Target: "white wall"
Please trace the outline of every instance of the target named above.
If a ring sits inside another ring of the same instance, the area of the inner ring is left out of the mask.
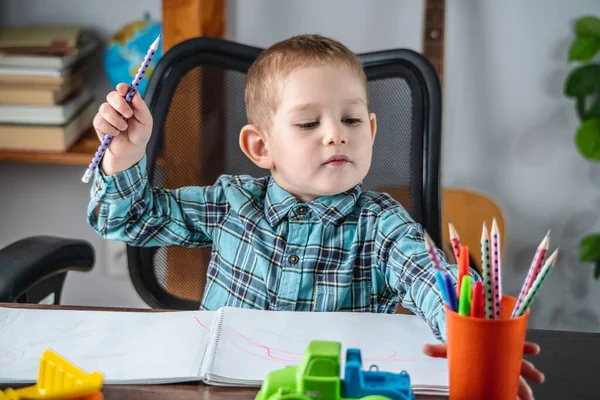
[[[592,281],[591,266],[578,264],[576,254],[578,238],[595,228],[599,231],[600,165],[584,161],[574,149],[573,136],[577,123],[572,104],[562,96],[562,86],[568,70],[566,57],[573,19],[584,14],[600,15],[600,3],[596,0],[505,0],[499,3],[488,0],[447,1],[443,168],[443,184],[477,189],[489,194],[500,203],[506,214],[507,238],[504,282],[507,293],[516,294],[537,244],[548,229],[552,228],[552,247],[560,245],[561,255],[557,270],[551,275],[532,315],[532,326],[543,328],[600,331],[600,282]],[[84,238],[93,242],[98,251],[98,262],[93,274],[71,274],[66,284],[65,303],[139,306],[143,304],[128,282],[107,276],[104,263],[103,243],[85,224],[87,186],[79,183],[82,167],[26,165],[0,162],[0,186],[4,189],[0,198],[0,247],[26,235],[48,233]],[[356,52],[402,47],[419,50],[423,15],[422,2],[410,0],[330,0],[326,2],[315,0],[229,0],[227,34],[230,39],[262,47],[297,33],[318,32],[341,40]],[[80,22],[93,27],[105,37],[130,20],[141,18],[145,9],[155,17],[160,17],[160,0],[115,1],[98,2],[71,0],[4,0],[0,22]],[[27,7],[27,12],[18,11],[16,5]]]

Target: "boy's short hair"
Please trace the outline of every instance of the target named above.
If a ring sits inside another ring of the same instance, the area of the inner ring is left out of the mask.
[[[278,94],[280,83],[294,70],[300,67],[313,66],[319,66],[329,64],[348,67],[363,82],[366,93],[367,89],[366,77],[360,60],[355,53],[339,42],[329,38],[314,34],[304,34],[295,36],[274,44],[262,52],[248,71],[244,94],[247,118],[249,123],[259,125],[264,129],[270,127],[272,116],[279,103]]]

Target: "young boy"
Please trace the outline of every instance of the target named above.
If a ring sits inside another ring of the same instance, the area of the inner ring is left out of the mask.
[[[354,53],[336,41],[316,35],[301,35],[278,43],[263,52],[250,69],[244,90],[248,123],[240,132],[239,143],[242,150],[256,165],[270,171],[270,176],[260,177],[223,175],[210,187],[188,187],[175,190],[152,188],[147,181],[145,152],[152,128],[152,117],[144,101],[136,94],[130,106],[123,100],[128,85],[122,84],[109,94],[93,122],[101,140],[105,133],[115,136],[96,175],[88,211],[89,224],[103,237],[139,246],[212,246],[213,251],[201,308],[214,310],[224,305],[274,310],[395,312],[398,302],[427,321],[437,338],[445,339],[443,302],[435,280],[435,271],[426,252],[423,230],[399,203],[386,194],[364,191],[361,184],[369,169],[377,125],[376,116],[368,111],[366,80],[361,63]],[[447,264],[440,252],[441,259],[456,280],[457,266]],[[427,353],[442,356],[443,347],[430,347]],[[472,279],[480,279],[472,270]]]

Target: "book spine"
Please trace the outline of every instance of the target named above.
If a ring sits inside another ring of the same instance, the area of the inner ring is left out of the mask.
[[[207,383],[215,359],[223,323],[225,308],[221,308],[216,312],[211,325],[211,329],[201,362],[198,374],[201,380]]]

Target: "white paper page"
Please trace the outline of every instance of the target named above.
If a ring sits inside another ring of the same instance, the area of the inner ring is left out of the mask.
[[[31,383],[37,380],[40,356],[48,347],[87,372],[98,371],[103,373],[106,383],[166,382],[197,379],[201,361],[211,325],[214,312],[198,311],[172,312],[124,312],[43,310],[0,308],[0,382],[18,382]]]
[[[422,344],[427,343],[438,343],[427,324],[417,316],[391,314],[282,312],[227,308],[225,314],[215,359],[211,372],[211,376],[224,378],[244,384],[240,381],[262,381],[268,372],[285,366],[298,364],[308,343],[312,340],[323,340],[338,341],[342,343],[341,363],[342,377],[346,351],[348,347],[360,348],[363,361],[363,370],[368,370],[371,365],[376,364],[381,371],[399,372],[405,369],[408,373],[413,387],[430,387],[448,389],[447,363],[445,359],[435,359],[422,354]]]

